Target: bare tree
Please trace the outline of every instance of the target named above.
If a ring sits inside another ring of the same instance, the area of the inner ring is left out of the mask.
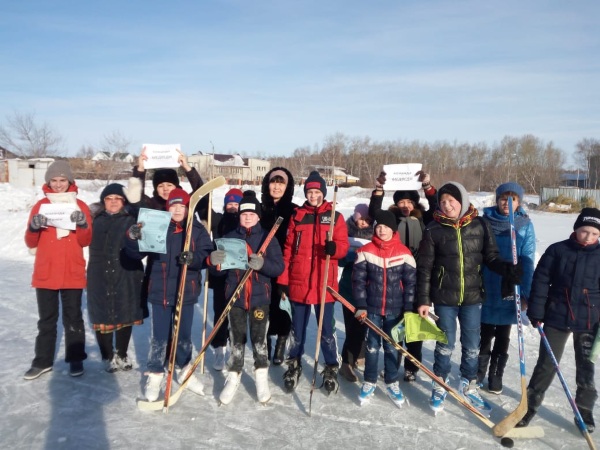
[[[588,175],[585,187],[590,188],[597,189],[598,181],[600,174],[600,169],[596,164],[592,164],[592,161],[600,157],[600,141],[592,138],[584,138],[576,144],[577,149],[574,154],[574,158],[579,167],[584,168]]]
[[[108,134],[103,136],[103,139],[100,145],[101,150],[107,152],[112,156],[116,153],[124,153],[128,152],[128,149],[131,144],[131,139],[126,138],[120,131],[116,130]]]
[[[34,113],[25,113],[15,112],[11,115],[6,117],[4,124],[0,125],[0,144],[17,155],[23,157],[32,157],[36,158],[54,156],[61,154],[64,151],[60,148],[63,142],[62,136],[46,123],[37,123]]]

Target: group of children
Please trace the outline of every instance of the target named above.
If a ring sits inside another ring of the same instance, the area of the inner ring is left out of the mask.
[[[588,358],[600,318],[600,210],[586,207],[578,217],[571,238],[549,247],[534,272],[535,238],[532,223],[522,207],[523,187],[510,181],[496,189],[496,206],[485,208],[482,217],[470,202],[468,193],[460,183],[448,182],[436,191],[425,172],[418,173],[430,209],[422,208],[418,191],[396,191],[393,204],[387,211],[382,209],[385,174],[379,176],[369,206],[360,204],[347,222],[327,199],[327,182],[315,171],[304,181],[305,202],[299,206],[292,204],[293,178],[285,168],[275,168],[264,178],[261,204],[253,191],[229,191],[225,199],[225,214],[231,212],[233,221],[219,236],[245,240],[248,254],[247,267],[253,271],[229,313],[228,336],[223,334],[215,348],[223,366],[227,336],[232,350],[227,365],[229,373],[219,401],[230,403],[241,380],[248,323],[253,354],[258,400],[269,401],[268,370],[272,352],[274,364],[288,363],[284,376],[285,389],[292,392],[298,384],[312,307],[322,318],[320,344],[324,358],[323,385],[329,393],[337,390],[338,359],[333,296],[322,288],[326,277],[327,285],[338,291],[338,263],[345,267],[339,289],[356,308],[354,316],[345,313],[346,341],[342,354],[342,375],[352,381],[359,381],[354,371],[366,339],[364,379],[359,395],[362,403],[372,396],[377,385],[380,336],[360,324],[366,317],[388,334],[406,312],[416,312],[425,320],[434,307],[438,326],[447,336],[447,343],[435,343],[433,373],[447,382],[459,324],[461,349],[459,392],[477,409],[489,413],[490,406],[479,394],[487,373],[489,393],[501,393],[511,327],[517,320],[511,288],[519,284],[530,322],[535,326],[543,323],[552,348],[560,361],[567,338],[573,332],[577,369],[577,405],[590,432],[594,427],[592,411],[597,395],[594,383],[594,365]],[[134,219],[135,209],[116,222],[124,236],[110,240],[119,243],[132,265],[122,272],[140,282],[140,259],[148,256],[142,297],[151,304],[152,333],[145,394],[149,401],[159,398],[182,266],[187,266],[176,358],[177,380],[187,379],[190,390],[203,395],[201,380],[188,374],[192,351],[191,327],[194,307],[200,292],[200,271],[208,268],[215,292],[215,314],[228,301],[245,271],[240,269],[220,270],[226,254],[215,249],[208,231],[195,219],[189,251],[183,250],[190,194],[181,189],[175,170],[164,169],[154,172],[154,196],[139,203],[171,212],[166,254],[141,252],[138,245],[145,226]],[[36,290],[40,315],[35,359],[24,378],[33,380],[53,367],[59,292],[63,305],[67,350],[72,376],[82,375],[85,356],[80,294],[86,283],[82,249],[91,243],[93,222],[86,205],[75,199],[77,189],[69,168],[61,161],[49,167],[44,188],[46,197],[32,208],[25,243],[37,250],[33,283]],[[112,371],[131,369],[117,331],[140,323],[144,315],[137,310],[125,320],[101,314],[94,325],[103,356]],[[529,410],[518,426],[526,426],[536,413],[555,372],[543,345],[528,388]],[[400,386],[399,357],[395,347],[383,341],[385,393],[399,406],[405,401]],[[40,204],[55,201],[71,202],[78,206],[71,216],[75,230],[46,228],[46,217],[39,213]],[[101,196],[106,218],[124,213],[125,193],[114,186]],[[442,410],[447,391],[433,380],[430,407],[435,411]],[[258,253],[277,215],[284,217],[284,225],[263,253]],[[58,254],[61,265],[75,265],[76,270],[60,272],[78,275],[69,281],[48,273],[56,264]],[[518,264],[513,264],[509,213],[514,215]],[[405,360],[404,381],[415,381],[419,366]],[[182,156],[182,167],[196,188],[203,182]],[[422,342],[406,344],[408,351],[420,362]],[[292,319],[278,307],[281,299],[291,301]],[[102,334],[117,332],[117,352]],[[349,237],[368,239],[370,243],[350,246]],[[114,255],[118,245],[104,248],[98,239],[101,252]],[[269,335],[277,335],[275,351],[271,352]],[[214,212],[197,208],[201,220]],[[136,174],[144,178],[142,156]],[[270,318],[277,315],[276,329],[271,330]],[[289,340],[287,360],[283,353]],[[509,211],[509,197],[514,209]]]

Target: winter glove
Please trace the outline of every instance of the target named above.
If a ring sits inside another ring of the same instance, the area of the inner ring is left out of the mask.
[[[223,250],[216,250],[210,253],[210,264],[214,266],[224,263],[226,258],[226,252]]]
[[[331,257],[335,255],[336,249],[336,243],[333,241],[327,241],[326,240],[324,250],[325,248],[325,254]]]
[[[184,265],[191,265],[193,261],[193,252],[189,251],[184,251],[178,256],[178,260],[179,264]]]
[[[535,328],[536,328],[541,325],[543,325],[543,321],[541,319],[537,319],[529,318],[531,325]]]
[[[519,285],[521,284],[521,280],[523,273],[521,262],[514,266],[512,263],[506,263],[505,268],[505,272],[503,278],[503,283],[506,282],[509,286]]]
[[[284,298],[289,298],[289,289],[288,285],[277,284],[277,288],[278,296],[281,298],[286,297]]]
[[[143,187],[142,189],[142,183],[140,179],[136,177],[131,177],[128,181],[127,187],[124,187],[123,190],[128,202],[132,204],[138,203],[141,199]]]
[[[506,277],[502,277],[501,284],[501,295],[504,301],[505,300],[509,300],[507,301],[513,300],[514,290],[514,285],[510,284],[507,279]]]
[[[386,172],[382,171],[377,178],[375,184],[375,189],[378,190],[383,190],[383,185],[385,184],[386,180]]]
[[[30,225],[30,229],[33,231],[39,231],[41,227],[46,227],[47,225],[47,218],[45,215],[41,214],[37,214],[32,217],[32,219]]]
[[[128,237],[133,240],[138,240],[142,238],[142,235],[141,230],[143,226],[143,224],[141,223],[137,223],[130,226],[127,232]]]
[[[248,267],[253,270],[258,271],[263,267],[264,263],[264,259],[261,255],[253,254],[249,256]]]
[[[364,309],[356,309],[355,313],[355,317],[359,322],[363,323],[364,321],[367,317],[367,311]]]
[[[70,218],[71,222],[75,222],[78,227],[85,228],[87,227],[87,223],[85,215],[82,211],[76,210],[71,213]]]
[[[431,188],[431,186],[430,175],[422,170],[420,170],[414,175],[418,175],[418,181],[422,182],[422,187],[424,191],[425,191]]]

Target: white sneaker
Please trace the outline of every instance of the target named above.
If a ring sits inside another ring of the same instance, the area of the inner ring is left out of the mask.
[[[258,401],[263,404],[268,402],[270,400],[271,396],[268,381],[268,368],[259,368],[255,370],[255,378],[256,386]]]
[[[145,396],[147,400],[152,402],[157,400],[159,396],[162,382],[164,377],[164,373],[149,373],[147,379],[145,387]]]
[[[192,372],[185,387],[192,392],[198,395],[204,396],[204,387],[201,381]],[[176,369],[177,377],[177,382],[181,385],[184,381],[187,375],[191,368],[191,364],[187,364],[183,369]]]
[[[224,369],[225,365],[225,359],[227,346],[222,346],[214,349],[215,360],[214,361],[213,365],[213,369],[217,371],[221,371]]]
[[[219,402],[226,405],[231,402],[238,388],[241,381],[241,372],[235,372],[229,372],[225,385],[219,397]]]

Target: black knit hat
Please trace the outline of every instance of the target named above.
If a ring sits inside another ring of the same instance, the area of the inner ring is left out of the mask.
[[[157,186],[162,183],[167,182],[172,184],[179,188],[181,187],[177,173],[174,169],[157,169],[154,173],[152,180],[153,186],[156,191]]]
[[[123,189],[123,185],[116,183],[111,183],[104,188],[100,195],[100,201],[103,202],[106,197],[110,195],[117,195],[123,198],[124,202],[128,202]]]
[[[455,184],[451,183],[445,183],[438,191],[438,203],[440,198],[441,200],[442,195],[446,194],[450,195],[454,198],[460,203],[462,204],[463,202],[462,198],[462,194],[459,189]]]
[[[583,208],[576,220],[573,229],[575,230],[580,227],[585,226],[591,226],[596,228],[600,230],[600,210],[596,208]]]
[[[262,207],[256,196],[256,192],[249,190],[244,192],[244,195],[239,203],[239,207],[238,212],[240,215],[245,212],[253,212],[257,214],[260,219],[262,212]]]
[[[375,218],[374,229],[379,225],[384,225],[388,227],[394,231],[396,231],[398,226],[395,215],[391,211],[387,210],[380,210],[375,214]]]
[[[407,199],[412,201],[415,205],[415,206],[419,203],[420,197],[419,193],[415,190],[411,190],[401,191],[399,190],[394,193],[393,198],[394,204],[397,204],[400,200]]]
[[[305,182],[304,189],[305,196],[308,189],[317,189],[322,192],[324,197],[327,195],[327,189],[325,180],[323,179],[317,171],[312,171],[307,178]]]

